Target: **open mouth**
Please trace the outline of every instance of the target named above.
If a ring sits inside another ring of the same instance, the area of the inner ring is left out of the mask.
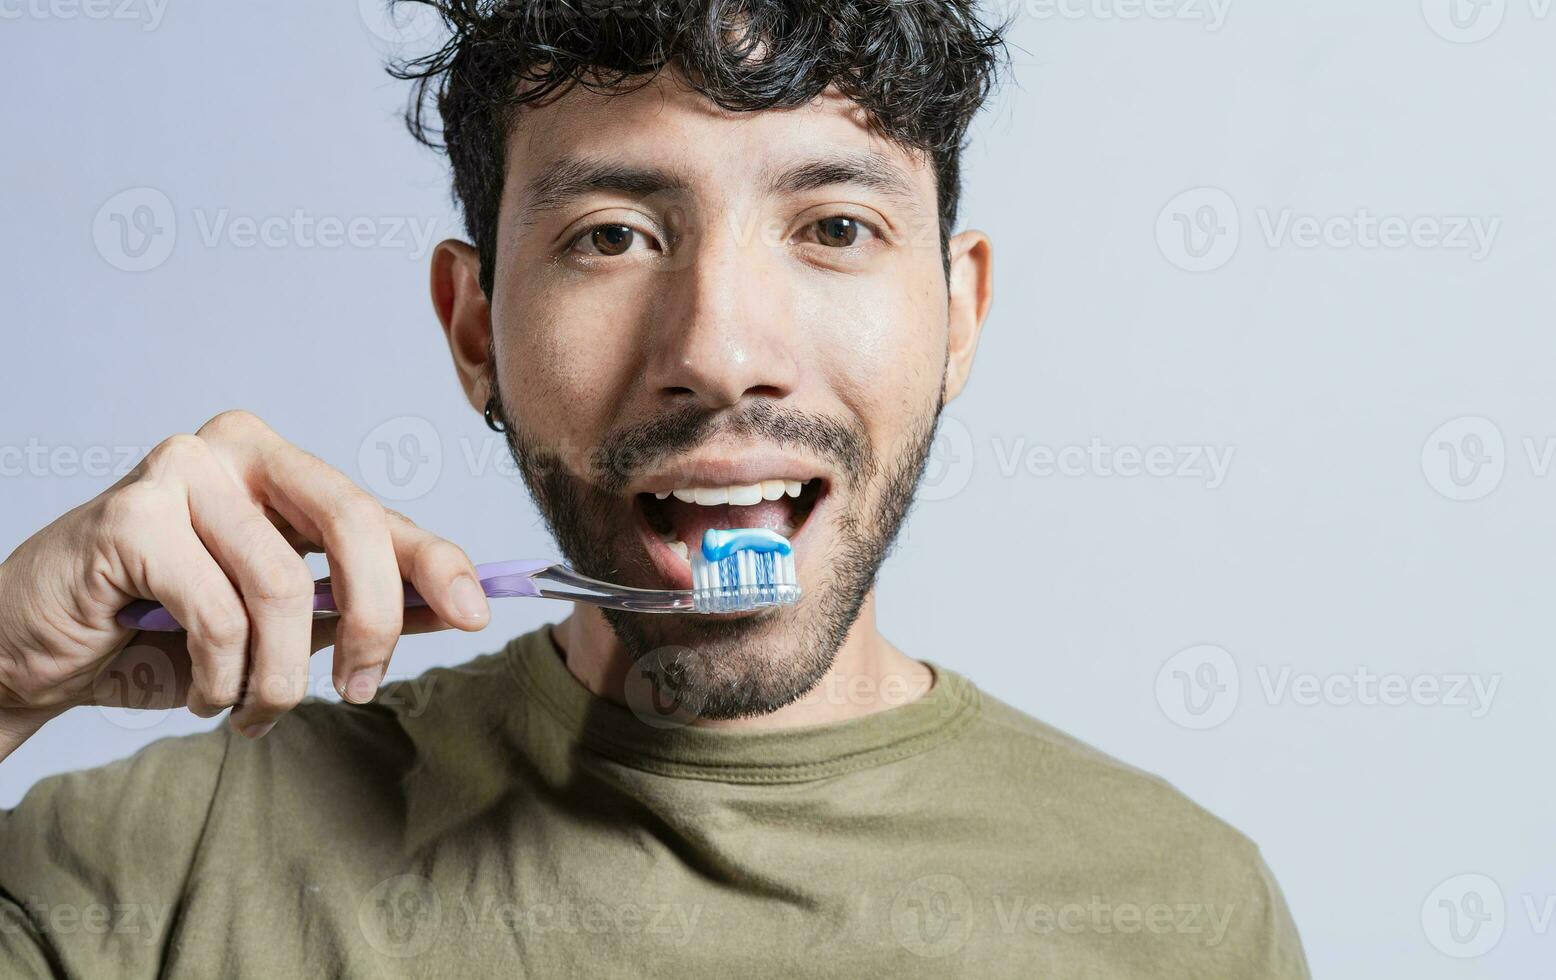
[[[701,546],[704,533],[709,529],[766,528],[792,540],[800,533],[826,494],[827,484],[822,477],[803,480],[772,478],[748,484],[716,487],[679,487],[635,494],[634,503],[650,555],[674,588],[690,588],[690,550]]]

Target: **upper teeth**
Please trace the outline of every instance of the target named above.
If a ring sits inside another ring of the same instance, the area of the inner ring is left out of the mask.
[[[751,506],[764,500],[776,500],[783,496],[798,497],[803,485],[800,481],[774,479],[752,484],[714,487],[678,488],[673,490],[656,492],[655,497],[662,500],[673,495],[679,501],[706,506],[726,505]]]

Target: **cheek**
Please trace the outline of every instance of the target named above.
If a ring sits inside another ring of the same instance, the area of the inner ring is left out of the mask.
[[[944,311],[929,297],[908,290],[900,277],[878,282],[854,280],[843,294],[831,296],[828,304],[819,304],[813,315],[817,369],[827,373],[825,383],[864,425],[878,453],[888,454],[904,436],[908,427],[920,421],[938,394],[945,354],[946,319]]]
[[[567,275],[549,271],[507,291],[493,315],[506,402],[529,434],[551,445],[566,441],[583,446],[595,445],[611,423],[623,389],[640,372],[631,352],[637,348],[628,335],[639,316],[629,305],[632,295],[616,296],[609,290],[568,288]]]

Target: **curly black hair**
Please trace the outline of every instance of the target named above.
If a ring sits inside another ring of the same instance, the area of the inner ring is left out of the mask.
[[[386,0],[391,5],[415,2],[435,9],[450,35],[439,49],[420,57],[395,60],[388,68],[394,77],[415,83],[405,121],[417,140],[449,153],[455,195],[480,259],[480,284],[489,297],[493,289],[497,216],[505,169],[505,140],[519,106],[544,103],[577,85],[608,92],[648,83],[663,67],[674,67],[703,96],[726,110],[748,111],[804,105],[832,86],[861,108],[873,130],[902,145],[930,156],[936,175],[942,257],[954,225],[960,193],[960,157],[969,124],[993,87],[1004,53],[1003,26],[983,23],[974,0]],[[428,122],[433,104],[441,117],[441,129]]]

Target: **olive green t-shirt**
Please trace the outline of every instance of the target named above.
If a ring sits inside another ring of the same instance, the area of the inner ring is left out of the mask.
[[[0,977],[144,978],[291,977],[807,977],[1306,978],[1304,955],[1283,898],[1254,844],[1170,788],[1006,706],[942,666],[925,697],[842,724],[748,734],[673,726],[593,697],[569,674],[546,628],[472,662],[385,687],[369,706],[307,701],[257,743],[218,730],[160,741],[108,767],[45,779],[0,820]]]

